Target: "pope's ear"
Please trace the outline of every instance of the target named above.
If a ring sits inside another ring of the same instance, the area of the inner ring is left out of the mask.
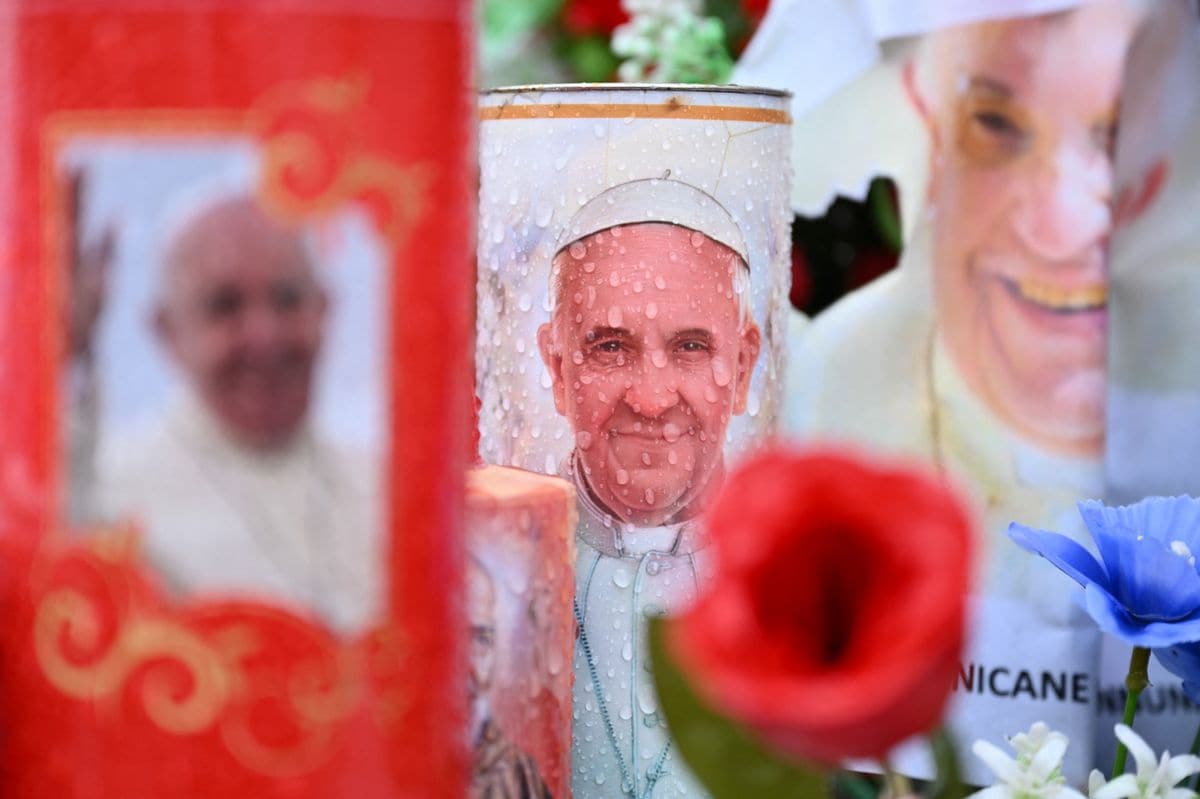
[[[940,147],[940,143],[936,122],[933,112],[931,89],[927,84],[930,76],[924,73],[918,66],[917,58],[921,57],[919,53],[912,56],[904,63],[901,73],[902,88],[910,105],[921,120],[930,138],[931,146],[936,152]],[[924,53],[924,59],[932,58],[932,54]]]
[[[741,344],[738,355],[737,381],[735,386],[734,409],[735,415],[743,414],[746,409],[751,378],[760,353],[761,345],[761,334],[757,325],[751,320],[741,334]]]
[[[563,357],[561,351],[554,346],[552,324],[548,322],[540,326],[537,332],[537,341],[540,354],[551,379],[551,385],[556,411],[561,415],[566,416],[565,385],[562,373]]]
[[[161,304],[156,304],[151,312],[149,323],[155,339],[165,352],[174,360],[177,356],[177,337],[174,322],[169,313]]]

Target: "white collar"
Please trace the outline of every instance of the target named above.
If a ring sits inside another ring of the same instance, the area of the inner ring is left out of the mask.
[[[675,555],[689,554],[701,549],[698,525],[692,521],[656,526],[644,527],[620,520],[604,509],[595,501],[582,469],[577,464],[577,452],[573,450],[562,468],[562,473],[574,482],[580,510],[579,536],[587,545],[606,556],[639,558],[650,552],[660,552]]]

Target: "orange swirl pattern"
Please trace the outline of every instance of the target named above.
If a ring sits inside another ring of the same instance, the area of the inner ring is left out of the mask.
[[[364,207],[381,233],[392,245],[399,247],[428,208],[426,198],[434,180],[434,168],[427,163],[401,164],[363,148],[357,120],[365,108],[366,81],[359,78],[327,78],[303,84],[285,85],[265,96],[253,113],[252,125],[262,142],[263,167],[259,192],[264,205],[285,217],[295,218],[326,213],[344,203],[354,203]]]

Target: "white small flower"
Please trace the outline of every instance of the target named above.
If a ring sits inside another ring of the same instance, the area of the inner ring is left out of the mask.
[[[972,747],[974,753],[996,774],[998,782],[972,795],[967,799],[1086,799],[1081,793],[1068,786],[1060,771],[1069,742],[1066,735],[1049,729],[1045,724],[1037,722],[1027,732],[1016,735],[1009,742],[1017,755],[1015,759],[990,742],[977,740]]]
[[[1114,729],[1117,739],[1126,746],[1136,763],[1136,774],[1123,774],[1110,781],[1106,781],[1100,772],[1094,770],[1089,778],[1089,794],[1092,799],[1189,799],[1197,795],[1189,789],[1174,787],[1180,782],[1193,774],[1200,773],[1200,757],[1188,754],[1172,757],[1165,750],[1159,760],[1149,745],[1129,727],[1119,723]]]
[[[1049,743],[1061,740],[1064,751],[1069,743],[1067,736],[1060,732],[1052,730],[1043,722],[1034,722],[1028,732],[1018,733],[1009,739],[1010,746],[1018,753],[1018,762],[1030,763],[1042,748]]]

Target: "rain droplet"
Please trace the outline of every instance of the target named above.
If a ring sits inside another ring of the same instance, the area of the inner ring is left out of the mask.
[[[582,352],[577,350],[572,355],[572,361],[577,365],[583,364],[584,357]]]
[[[664,277],[661,275],[657,275],[654,280],[654,283],[657,289],[661,290],[665,290],[666,284]]]
[[[704,394],[704,399],[710,403],[716,403],[719,398],[717,391],[713,386],[709,385],[705,387]]]
[[[631,707],[625,706],[620,709],[619,714],[620,719],[627,721],[632,718],[632,712]]]
[[[689,239],[692,246],[699,249],[704,243],[704,235],[697,231],[693,231],[690,235]]]
[[[590,261],[583,264],[583,272],[591,274],[595,269],[595,263]]]
[[[570,256],[578,260],[583,258],[586,254],[586,248],[582,242],[577,241],[572,243],[568,249]]]
[[[622,658],[626,661],[632,661],[632,647],[630,641],[626,640],[623,646],[622,651]]]
[[[724,358],[715,358],[712,362],[712,367],[713,379],[717,386],[724,387],[729,385],[732,379],[732,372],[728,360]]]
[[[651,466],[651,455],[647,452],[643,452],[640,458],[642,462],[645,466]]]
[[[745,205],[745,210],[748,212],[753,211],[754,207],[753,202],[749,199],[747,199]]]
[[[535,209],[534,223],[540,228],[544,228],[548,226],[553,216],[553,205],[549,203],[540,203]]]
[[[610,306],[607,312],[607,321],[610,327],[619,328],[622,326],[623,318],[622,312],[620,306]]]
[[[653,505],[654,501],[654,494],[652,489],[646,488],[644,494],[644,500],[647,505]]]
[[[623,486],[628,484],[630,480],[628,472],[623,469],[617,469],[615,476],[616,483]]]
[[[580,304],[583,300],[583,293],[577,292],[573,294],[572,300],[576,304]]]
[[[492,230],[491,239],[494,244],[499,244],[503,242],[505,238],[505,231],[504,227],[500,225],[496,225]]]
[[[518,299],[518,307],[520,311],[525,312],[529,311],[532,306],[532,299],[528,293],[522,293]]]
[[[669,443],[674,443],[680,438],[682,431],[675,423],[668,422],[663,425],[662,432],[663,438]]]
[[[584,450],[589,449],[592,443],[592,435],[586,431],[580,431],[576,433],[576,444],[579,449]]]
[[[627,588],[631,583],[631,577],[628,571],[623,567],[616,570],[613,575],[613,581],[616,586],[620,588]]]
[[[655,319],[657,315],[658,311],[656,303],[652,302],[648,302],[645,307],[644,312],[647,319]]]
[[[637,693],[638,705],[643,714],[650,714],[657,712],[657,701],[654,693],[653,684],[647,681],[641,681],[638,685]]]
[[[654,349],[651,354],[651,360],[654,366],[661,369],[667,365],[667,357],[665,353],[662,349]],[[615,327],[618,325],[612,325]]]
[[[615,271],[610,274],[608,283],[613,287],[617,287],[620,282],[620,275]]]
[[[678,464],[678,455],[673,449],[668,451],[667,458],[669,464],[674,465]]]

